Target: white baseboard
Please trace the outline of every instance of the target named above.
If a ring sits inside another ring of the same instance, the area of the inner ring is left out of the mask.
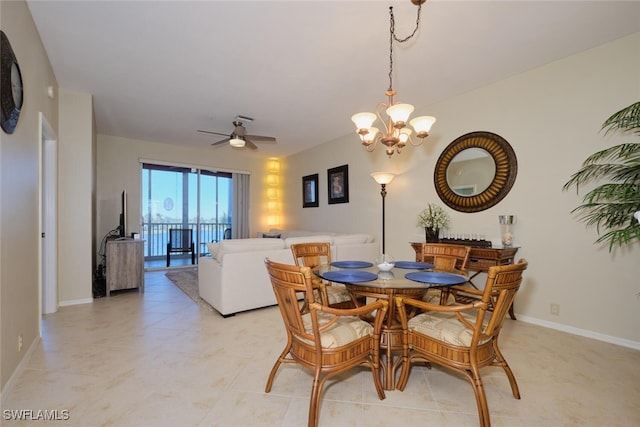
[[[18,375],[23,372],[25,368],[37,346],[41,342],[41,337],[37,337],[31,344],[21,360],[14,370],[12,374],[0,392],[0,405],[3,409],[6,407],[4,403],[3,398],[11,389]]]
[[[59,304],[60,307],[65,306],[77,305],[82,304],[93,303],[93,298],[84,298],[86,299],[81,299],[64,301],[60,301]]]
[[[536,318],[523,315],[516,313],[516,318],[521,321],[557,330],[575,335],[582,336],[609,343],[618,345],[636,350],[640,350],[640,342],[625,339],[569,326]]]

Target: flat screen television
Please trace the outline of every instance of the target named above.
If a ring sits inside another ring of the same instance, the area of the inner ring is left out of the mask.
[[[120,211],[119,224],[118,228],[120,237],[126,237],[127,233],[126,234],[127,228],[127,193],[126,189],[121,192],[121,202]]]

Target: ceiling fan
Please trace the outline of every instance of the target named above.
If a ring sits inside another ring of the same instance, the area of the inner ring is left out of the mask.
[[[246,129],[243,125],[243,122],[250,122],[254,119],[249,117],[238,115],[234,121],[233,120],[234,130],[229,134],[203,130],[198,130],[198,132],[216,135],[226,136],[226,138],[211,144],[213,146],[221,146],[228,142],[231,146],[239,148],[246,147],[255,150],[258,148],[254,143],[276,143],[276,139],[272,137],[256,135],[250,135],[246,133]]]

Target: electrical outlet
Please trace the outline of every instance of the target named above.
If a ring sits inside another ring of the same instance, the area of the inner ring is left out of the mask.
[[[18,337],[18,352],[21,352],[23,347],[23,337],[21,333]]]
[[[558,316],[559,314],[559,304],[551,304],[550,307],[550,314]]]

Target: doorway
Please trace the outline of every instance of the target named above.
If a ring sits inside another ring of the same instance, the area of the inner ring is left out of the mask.
[[[58,308],[57,263],[57,137],[53,129],[42,112],[39,112],[39,139],[40,143],[39,152],[39,222],[40,226],[39,253],[39,277],[41,298],[40,299],[40,314],[47,314],[56,312]]]

